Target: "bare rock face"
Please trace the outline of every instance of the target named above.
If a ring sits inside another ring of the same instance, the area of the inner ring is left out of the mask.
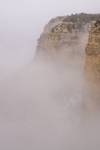
[[[39,48],[46,50],[44,49],[48,50],[53,49],[58,49],[62,47],[63,45],[68,44],[68,45],[73,44],[72,41],[75,42],[76,42],[76,40],[78,37],[76,32],[78,31],[74,30],[74,24],[72,23],[60,23],[58,24],[53,27],[52,27],[50,31],[46,33],[44,32],[41,36],[38,43],[38,48],[41,47]]]
[[[80,35],[81,37],[83,30],[82,32],[75,21],[75,23],[70,21],[65,21],[65,17],[58,17],[56,18],[51,20],[45,27],[43,32],[40,37],[38,41],[37,50],[37,51],[36,55],[39,56],[39,55],[49,57],[49,56],[53,57],[58,54],[60,55],[62,52],[66,53],[66,57],[69,54],[73,53],[73,49],[72,51],[73,48],[75,53],[76,48],[78,51],[78,46],[80,46],[80,42],[81,40]],[[85,27],[84,25],[84,29],[85,31]]]
[[[95,77],[100,78],[100,21],[96,21],[92,23],[91,28],[89,35],[89,38],[88,43],[86,49],[86,67],[88,75],[89,73],[89,77],[92,76],[90,77],[97,76]]]
[[[91,55],[95,56],[93,55],[98,56],[100,53],[100,21],[96,21],[92,23],[91,29],[89,35],[89,41],[86,49],[86,53],[87,55]]]
[[[100,14],[87,14],[81,13],[79,14],[75,14],[64,16],[58,17],[51,19],[47,25],[45,26],[43,31],[38,40],[36,51],[36,58],[40,58],[42,56],[43,59],[47,58],[47,59],[52,57],[57,58],[63,54],[65,57],[65,58],[70,55],[71,57],[77,55],[83,55],[84,52],[85,54],[85,48],[86,48],[86,53],[89,57],[93,52],[93,55],[98,55],[98,54],[100,51],[98,47],[100,46],[100,42],[98,42],[100,36],[99,31],[99,27],[95,27],[99,25],[98,24],[97,21],[95,25],[93,25],[91,31],[89,35],[89,41],[87,47],[87,49],[86,46],[88,37],[89,27],[91,21],[99,20],[97,19],[100,18]]]

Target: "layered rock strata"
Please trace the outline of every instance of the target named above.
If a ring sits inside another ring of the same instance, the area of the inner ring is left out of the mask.
[[[88,76],[93,78],[94,77],[100,78],[100,22],[99,20],[94,22],[93,22],[91,26],[91,28],[89,34],[89,38],[88,43],[86,49],[86,67],[87,73],[90,75]]]

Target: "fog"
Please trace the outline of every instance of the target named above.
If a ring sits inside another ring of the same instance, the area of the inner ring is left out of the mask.
[[[77,0],[73,2],[72,0],[70,2],[68,1],[62,0],[56,1],[58,0],[50,0],[52,1],[46,0],[36,0],[38,1],[32,0],[28,0],[30,1],[24,0],[19,0],[15,1],[11,0],[2,0],[4,1],[0,1],[0,65],[7,66],[11,66],[28,64],[33,59],[34,49],[36,45],[36,42],[46,23],[52,18],[56,16],[66,15],[67,14],[83,12],[90,13],[99,13],[100,7],[100,2],[97,0],[93,0],[92,2],[89,0],[84,0],[86,1],[81,0]]]
[[[81,35],[80,40],[81,38],[79,48],[75,45],[68,50],[68,55],[66,52],[66,60],[65,57],[65,52],[62,52],[60,56],[55,59],[44,60],[40,59],[36,60],[29,64],[24,65],[23,67],[17,68],[9,73],[8,73],[6,69],[6,77],[1,74],[0,87],[0,149],[6,150],[10,149],[11,150],[15,149],[16,150],[34,150],[32,149],[39,150],[43,149],[46,150],[67,150],[65,149],[72,150],[76,149],[79,150],[95,150],[93,149],[100,150],[100,145],[99,141],[100,137],[99,128],[100,124],[99,115],[99,101],[100,97],[99,86],[99,81],[94,84],[92,80],[88,80],[84,67],[85,65],[85,53],[84,49],[87,41],[87,33]]]
[[[62,64],[47,62],[49,63],[41,62],[34,62],[34,64],[28,66],[6,79],[1,81],[0,88],[0,149],[6,150],[10,149],[21,150],[34,149],[38,150],[42,149],[46,150],[47,149],[59,150],[61,149],[65,150],[82,149],[100,149],[99,140],[100,136],[99,131],[99,113],[96,112],[97,104],[95,107],[95,99],[90,100],[91,92],[89,96],[87,84],[85,84],[83,73],[83,69],[84,68],[80,69],[80,63],[75,60],[73,61],[68,61],[66,65]]]
[[[35,49],[39,36],[42,31],[44,26],[52,17],[84,11],[85,12],[98,13],[100,9],[99,1],[92,1],[88,0],[83,2],[82,0],[73,2],[50,0],[36,1],[28,0],[30,1],[20,0],[15,1],[9,0],[10,1],[5,0],[0,3],[0,150],[67,150],[91,150],[100,150],[100,145],[99,141],[100,137],[100,127],[99,110],[100,106],[99,101],[100,97],[99,86],[100,81],[93,82],[92,79],[88,80],[87,75],[84,68],[85,64],[85,45],[87,41],[87,34],[80,36],[80,43],[79,47],[72,47],[67,51],[71,52],[70,57],[66,60],[64,52],[55,60],[47,61],[40,60],[34,61]]]

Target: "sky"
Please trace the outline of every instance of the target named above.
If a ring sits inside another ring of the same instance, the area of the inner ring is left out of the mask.
[[[0,0],[0,65],[4,65],[4,66],[8,65],[12,65],[29,63],[33,59],[33,55],[37,40],[45,25],[50,19],[56,16],[60,16],[69,14],[82,12],[91,13],[100,13],[100,1],[98,0],[47,0],[4,0],[2,1]]]

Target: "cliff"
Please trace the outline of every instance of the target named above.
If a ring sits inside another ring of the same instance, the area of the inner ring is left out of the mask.
[[[100,21],[98,20],[99,21],[94,21],[91,26],[91,28],[89,34],[89,38],[88,43],[86,49],[86,69],[89,75],[89,78],[95,76],[98,78],[100,78]]]
[[[79,14],[74,14],[74,15],[57,17],[50,20],[48,24],[45,26],[43,31],[38,40],[37,48],[36,53],[36,57],[41,56],[52,57],[56,55],[64,52],[67,57],[68,54],[75,53],[76,53],[77,50],[77,55],[83,52],[83,50],[82,49],[85,49],[86,44],[86,40],[85,43],[84,40],[84,34],[87,33],[88,29],[89,29],[89,25],[91,22],[92,21],[97,20],[100,16],[100,14],[86,14],[83,13]],[[84,48],[82,47],[83,41],[84,43]],[[80,48],[80,52],[79,50]],[[89,45],[88,46],[89,48]]]
[[[90,32],[89,33],[89,37],[88,44],[86,49],[86,53],[89,57],[89,55],[93,55],[98,56],[100,53],[100,21],[96,21],[92,23]]]

